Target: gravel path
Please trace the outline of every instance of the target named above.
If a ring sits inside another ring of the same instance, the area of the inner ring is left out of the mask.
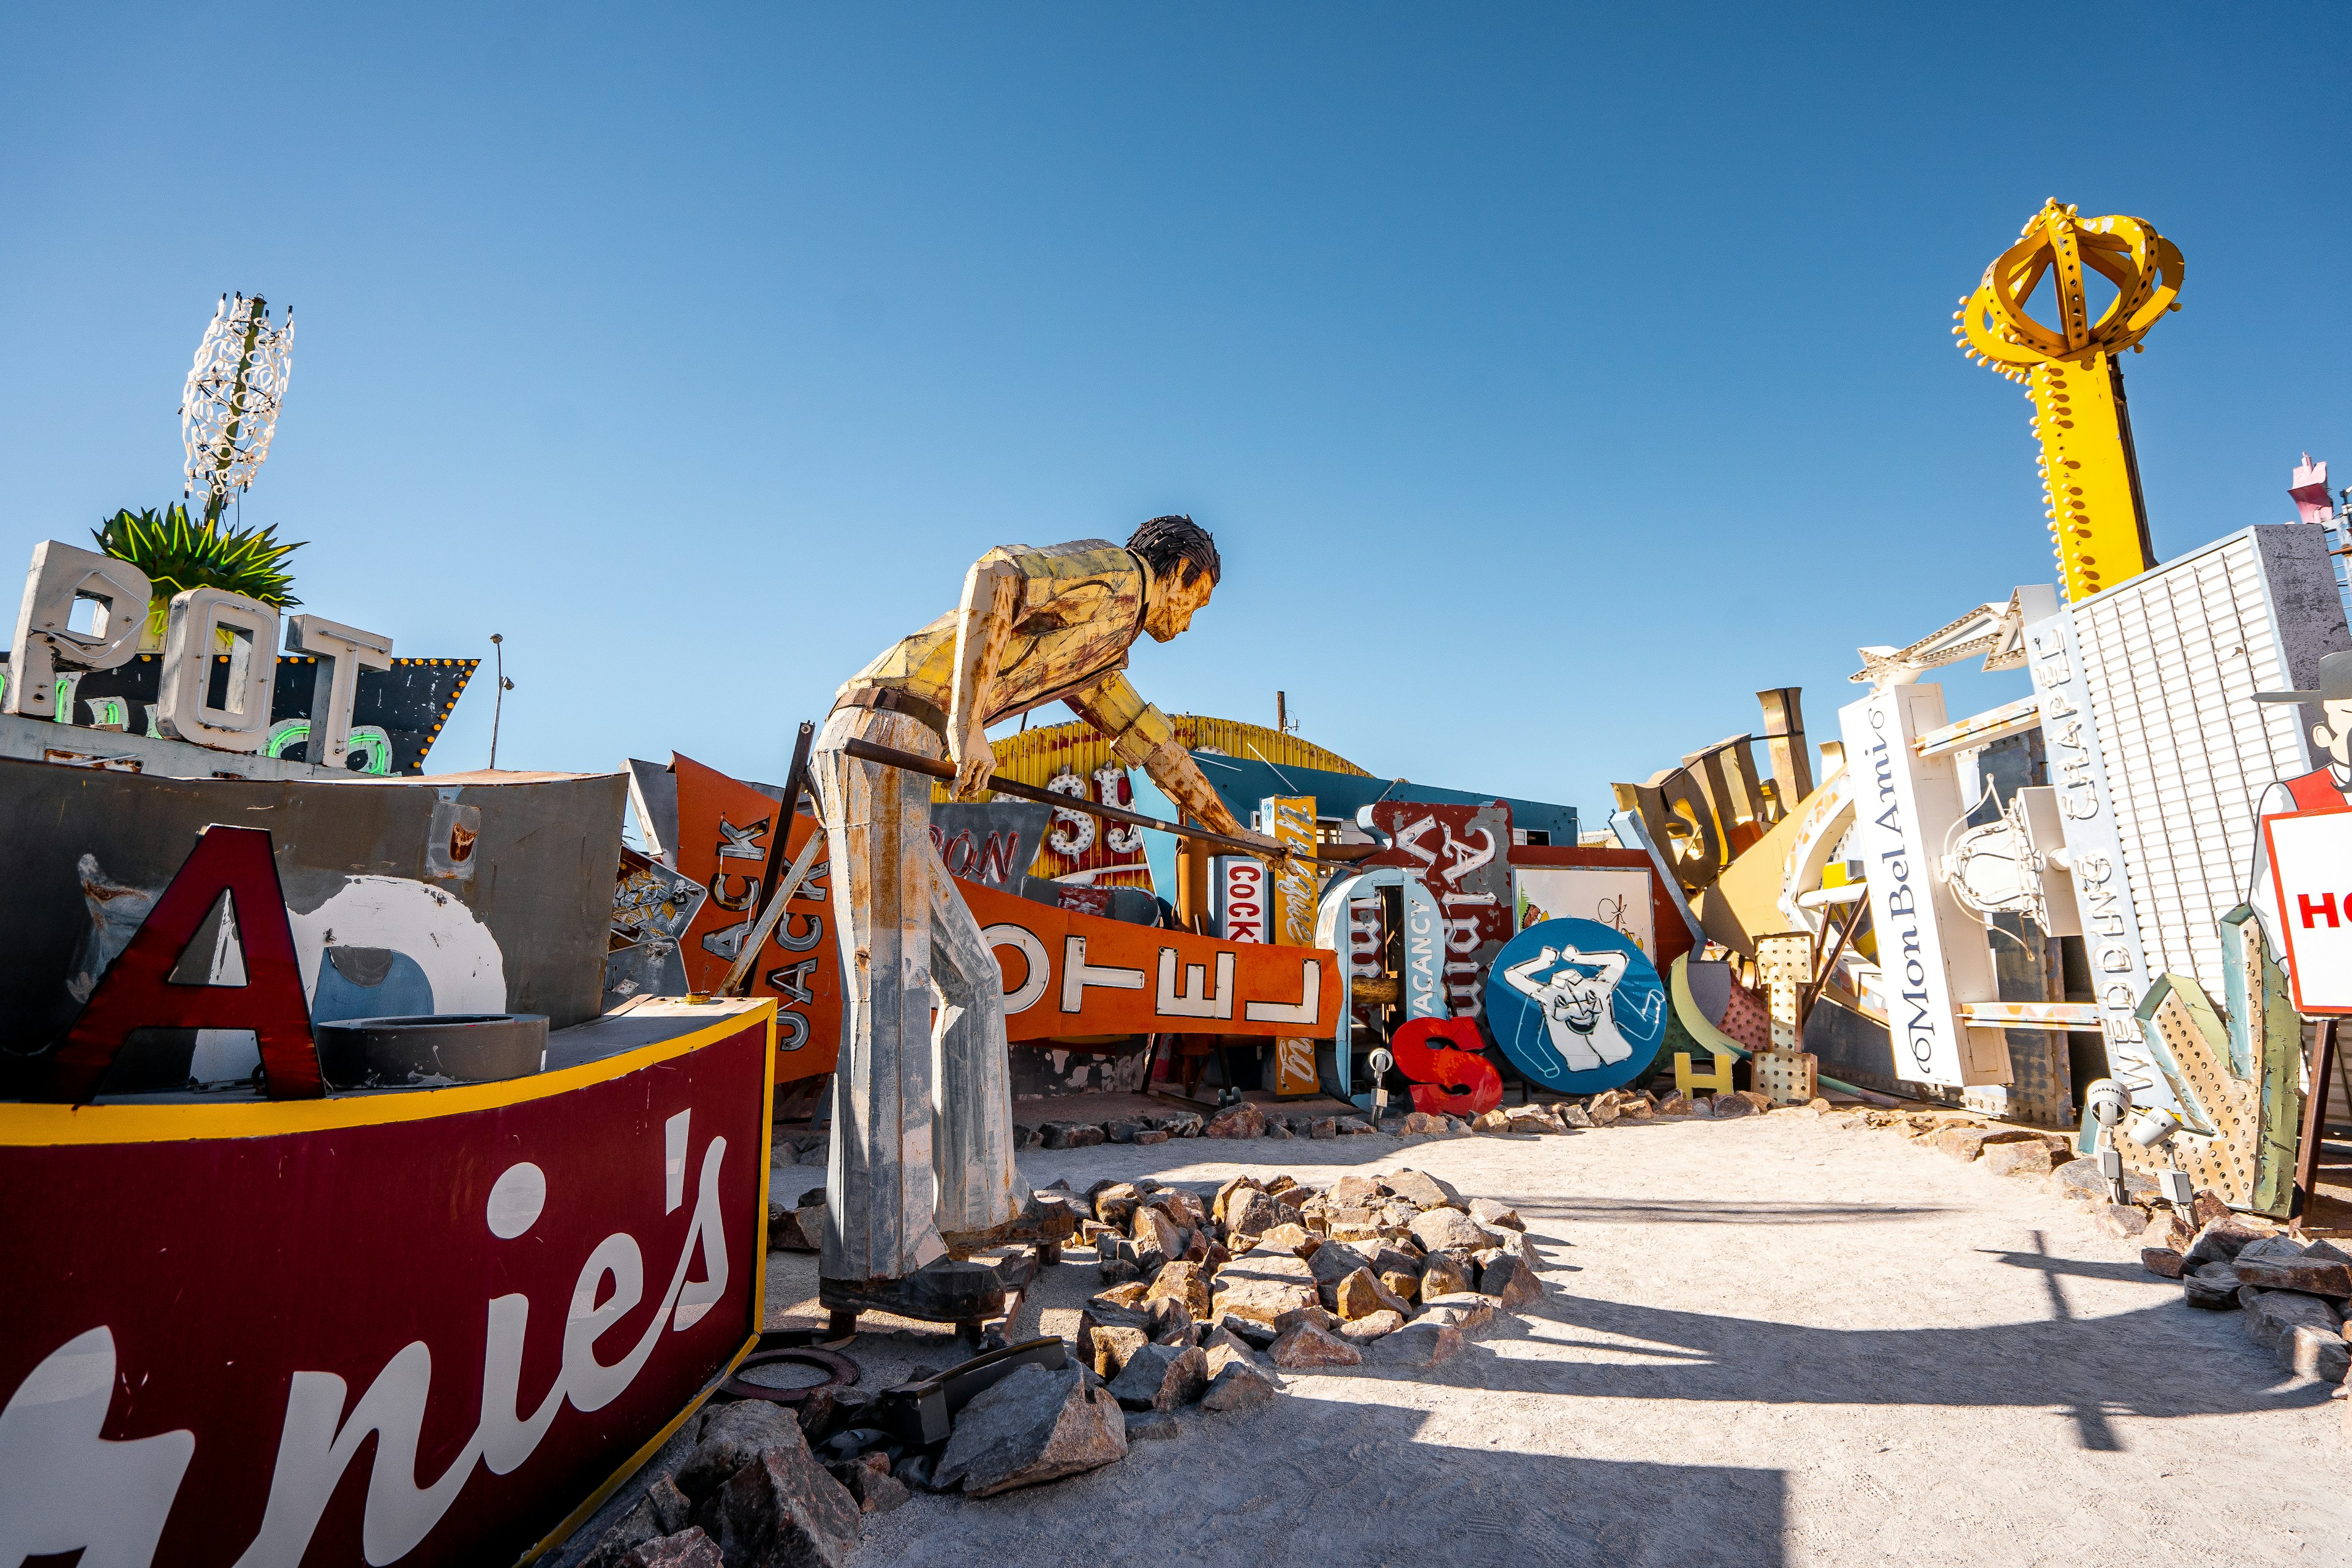
[[[1996,1177],[1899,1137],[1786,1111],[1738,1121],[1623,1126],[1559,1138],[1173,1142],[1024,1155],[1032,1183],[1147,1174],[1203,1191],[1241,1171],[1311,1180],[1412,1165],[1517,1207],[1542,1247],[1549,1292],[1526,1318],[1503,1317],[1461,1357],[1426,1374],[1379,1370],[1289,1377],[1287,1397],[1238,1416],[1186,1412],[1179,1441],[1138,1444],[1126,1462],[1049,1486],[974,1502],[926,1496],[869,1523],[856,1565],[1197,1563],[1811,1565],[1856,1563],[2258,1565],[2352,1563],[2351,1473],[2341,1406],[2243,1341],[2238,1313],[2201,1314],[2037,1182]],[[950,1340],[914,1331],[860,1335],[867,1383],[958,1359]],[[771,1269],[772,1325],[810,1315],[814,1260],[775,1255]],[[1083,1261],[1048,1271],[1027,1309],[1077,1304],[1097,1286]]]

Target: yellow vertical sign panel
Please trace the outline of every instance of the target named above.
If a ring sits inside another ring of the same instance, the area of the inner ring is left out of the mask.
[[[1276,945],[1313,946],[1317,881],[1312,861],[1285,857],[1271,865],[1270,940]],[[1312,855],[1317,841],[1315,798],[1265,797],[1260,808],[1261,830],[1279,841]],[[1314,1095],[1319,1088],[1314,1040],[1302,1038],[1277,1038],[1275,1042],[1276,1073],[1274,1089],[1278,1098]]]

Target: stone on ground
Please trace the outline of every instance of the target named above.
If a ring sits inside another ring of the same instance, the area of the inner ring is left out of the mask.
[[[1143,1194],[1135,1184],[1121,1181],[1107,1181],[1094,1184],[1087,1193],[1096,1217],[1101,1224],[1122,1228],[1129,1223]]]
[[[1426,1211],[1416,1216],[1410,1227],[1414,1240],[1426,1251],[1433,1254],[1444,1251],[1475,1251],[1491,1245],[1486,1233],[1465,1213],[1452,1208],[1439,1208]]]
[[[1105,1386],[1120,1407],[1127,1411],[1167,1410],[1198,1400],[1207,1383],[1206,1356],[1196,1345],[1151,1344],[1133,1352],[1119,1373]]]
[[[2133,1239],[2146,1233],[2150,1222],[2148,1212],[2134,1205],[2118,1205],[2107,1203],[2095,1205],[2093,1212],[2093,1223],[2102,1233],[2117,1239]]]
[[[729,1563],[805,1563],[835,1568],[846,1562],[858,1533],[861,1510],[856,1500],[810,1453],[795,1422],[791,1424],[792,1441],[768,1446],[698,1504],[695,1521],[715,1542]]]
[[[1321,1238],[1296,1224],[1286,1221],[1268,1229],[1256,1237],[1255,1250],[1272,1249],[1304,1258],[1309,1256],[1321,1245]]]
[[[1053,1372],[1034,1363],[1022,1366],[973,1398],[958,1415],[935,1473],[935,1483],[941,1490],[959,1489],[971,1496],[986,1496],[1100,1467],[1126,1457],[1125,1416],[1107,1388],[1088,1388],[1081,1369],[1073,1364]]]
[[[2222,1215],[2205,1223],[2200,1229],[2184,1255],[2184,1262],[2191,1271],[2207,1263],[2231,1261],[2249,1246],[2263,1237],[2267,1233],[2235,1214],[2225,1211]]]
[[[1213,1412],[1225,1412],[1251,1407],[1272,1400],[1277,1389],[1274,1379],[1246,1350],[1220,1346],[1207,1352],[1208,1385],[1199,1401],[1200,1408]]]
[[[2275,1353],[2288,1369],[2331,1383],[2344,1382],[2348,1361],[2341,1314],[2319,1298],[2284,1289],[2263,1291],[2244,1308],[2243,1326],[2250,1339]]]
[[[2040,1139],[2006,1141],[1989,1144],[1983,1149],[1982,1164],[1985,1169],[1996,1175],[2043,1178],[2054,1169],[2056,1161],[2047,1142]]]
[[[1107,1381],[1116,1377],[1133,1355],[1150,1342],[1148,1334],[1141,1329],[1118,1326],[1097,1325],[1089,1334],[1087,1360],[1097,1375]]]
[[[699,1504],[768,1447],[797,1444],[805,1451],[805,1437],[793,1415],[782,1406],[764,1400],[741,1400],[714,1406],[703,1415],[696,1444],[675,1476],[677,1489],[692,1503]]]
[[[1309,1276],[1318,1286],[1336,1285],[1339,1280],[1358,1269],[1370,1267],[1378,1250],[1368,1253],[1351,1243],[1340,1241],[1325,1241],[1306,1262]]]
[[[1454,1357],[1465,1348],[1461,1332],[1453,1323],[1434,1321],[1426,1315],[1377,1342],[1375,1347],[1380,1363],[1416,1367],[1433,1366]]]
[[[1192,1320],[1210,1317],[1211,1293],[1208,1271],[1202,1264],[1184,1261],[1173,1261],[1164,1265],[1154,1278],[1144,1300],[1171,1300],[1182,1305]]]
[[[1268,1353],[1276,1367],[1285,1369],[1308,1369],[1361,1364],[1362,1354],[1345,1340],[1312,1323],[1302,1321],[1292,1324],[1276,1340]]]
[[[645,1542],[614,1561],[614,1568],[724,1568],[724,1560],[717,1544],[701,1529],[690,1526],[680,1531]]]
[[[2008,1142],[2041,1142],[2040,1135],[2026,1130],[1958,1124],[1947,1127],[1934,1135],[1929,1142],[1939,1152],[1964,1162],[1976,1160],[1986,1152],[1987,1146]]]
[[[1303,1308],[1321,1305],[1311,1260],[1262,1248],[1227,1265],[1217,1275],[1210,1312],[1216,1317],[1233,1317],[1280,1328],[1284,1317]],[[1328,1245],[1316,1250],[1316,1258],[1332,1248]]]
[[[2086,1156],[2060,1164],[2048,1180],[2052,1192],[2078,1202],[2103,1204],[2112,1201],[2107,1181],[2099,1173],[2095,1158]],[[2154,1199],[2160,1192],[2155,1178],[2127,1171],[2124,1179],[2127,1197]]]
[[[1473,1220],[1491,1229],[1501,1228],[1524,1232],[1526,1226],[1515,1209],[1496,1200],[1479,1197],[1468,1205],[1468,1213]]]
[[[2147,1247],[2142,1249],[2141,1259],[2144,1267],[2159,1277],[2177,1279],[2182,1278],[2184,1271],[2184,1260],[2181,1253],[2169,1247]]]
[[[1507,1310],[1518,1310],[1540,1299],[1543,1289],[1535,1270],[1522,1257],[1505,1255],[1481,1268],[1477,1289],[1479,1294],[1494,1298]]]
[[[1454,1258],[1443,1252],[1432,1254],[1426,1261],[1421,1276],[1421,1298],[1425,1304],[1436,1297],[1471,1291],[1475,1286],[1470,1272]]]
[[[1406,1321],[1402,1314],[1393,1310],[1381,1310],[1344,1321],[1339,1331],[1342,1337],[1351,1342],[1360,1343],[1378,1339],[1402,1328]]]
[[[1164,1411],[1150,1410],[1142,1412],[1128,1412],[1125,1417],[1125,1436],[1130,1445],[1139,1441],[1174,1439],[1181,1436],[1181,1424],[1173,1415]]]
[[[862,1513],[868,1514],[889,1511],[911,1499],[910,1488],[892,1475],[889,1458],[884,1454],[878,1452],[861,1455],[857,1459],[828,1468],[856,1501]]]
[[[646,1495],[606,1531],[593,1551],[582,1559],[577,1568],[615,1568],[639,1547],[656,1542],[688,1530],[692,1511],[692,1504],[668,1476],[662,1476],[654,1482]]]
[[[1492,1322],[1496,1310],[1496,1302],[1487,1296],[1473,1291],[1464,1291],[1424,1298],[1423,1315],[1416,1321],[1443,1321],[1450,1323],[1465,1335],[1485,1328]]]
[[[1448,1184],[1422,1172],[1408,1169],[1396,1172],[1380,1179],[1381,1184],[1389,1194],[1411,1203],[1418,1211],[1448,1206],[1459,1208],[1463,1205],[1459,1194]]]
[[[2294,1291],[2318,1297],[2352,1298],[2352,1265],[2298,1254],[2289,1258],[2253,1256],[2263,1244],[2257,1244],[2242,1251],[2234,1265],[2242,1283],[2269,1290]]]
[[[1384,1287],[1368,1267],[1354,1270],[1332,1286],[1331,1308],[1344,1322],[1383,1311],[1394,1313],[1401,1319],[1411,1310],[1406,1303]]]
[[[1247,1238],[1260,1236],[1282,1224],[1280,1210],[1271,1197],[1260,1191],[1245,1189],[1234,1194],[1233,1201],[1226,1206],[1225,1225],[1237,1248],[1245,1247]]]
[[[2221,1262],[2210,1262],[2191,1269],[2183,1277],[2184,1299],[2189,1307],[2210,1310],[2227,1310],[2237,1309],[2240,1283],[2233,1266]]]
[[[1202,1136],[1214,1139],[1244,1139],[1263,1137],[1267,1126],[1266,1117],[1254,1102],[1244,1101],[1216,1112],[1202,1130]]]

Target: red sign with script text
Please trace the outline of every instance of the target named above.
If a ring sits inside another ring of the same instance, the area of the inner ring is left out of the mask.
[[[268,1104],[0,1108],[0,1249],[13,1280],[0,1333],[0,1562],[76,1552],[87,1563],[293,1568],[301,1563],[512,1563],[673,1420],[758,1331],[768,1109],[766,1019],[720,1017],[694,1048],[648,1047],[519,1082]]]

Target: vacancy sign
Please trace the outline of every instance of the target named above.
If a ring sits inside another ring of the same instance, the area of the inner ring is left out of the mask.
[[[2263,822],[2296,1010],[2306,1015],[2352,1015],[2352,806],[2266,816]]]

